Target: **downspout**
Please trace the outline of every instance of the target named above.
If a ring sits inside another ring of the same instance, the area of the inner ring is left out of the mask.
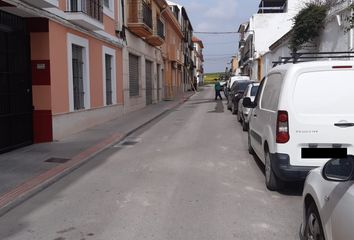
[[[349,32],[349,51],[352,51],[353,49],[354,40],[353,38],[354,30],[352,27]],[[351,16],[353,16],[354,12],[352,7],[350,11]],[[350,7],[353,3],[353,0],[350,0]]]

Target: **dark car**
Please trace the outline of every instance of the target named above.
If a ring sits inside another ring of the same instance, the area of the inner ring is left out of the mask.
[[[254,83],[254,81],[248,80],[238,80],[240,81],[235,81],[231,87],[229,94],[229,100],[227,104],[227,108],[232,111],[233,114],[237,114],[238,108],[238,103],[239,101],[242,97],[244,93],[244,92],[249,84]]]

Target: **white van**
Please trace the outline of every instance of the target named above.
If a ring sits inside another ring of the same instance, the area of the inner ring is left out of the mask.
[[[253,108],[250,118],[248,137],[249,152],[257,155],[265,165],[265,179],[267,187],[271,190],[281,189],[283,181],[295,181],[304,180],[311,169],[322,165],[331,158],[340,158],[354,153],[354,61],[319,61],[302,63],[282,65],[274,68],[261,83],[255,101],[245,98],[243,102],[243,106]]]

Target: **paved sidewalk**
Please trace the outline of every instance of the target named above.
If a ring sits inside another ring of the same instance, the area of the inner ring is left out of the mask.
[[[193,92],[185,94],[180,100],[168,101],[163,101],[159,103],[125,115],[119,118],[76,134],[56,142],[36,144],[6,153],[0,155],[0,216],[22,202],[50,185],[75,169],[87,161],[93,156],[122,140],[133,132],[184,102],[193,95]]]

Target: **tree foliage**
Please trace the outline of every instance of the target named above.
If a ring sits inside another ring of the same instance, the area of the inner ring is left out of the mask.
[[[301,49],[301,46],[306,43],[315,40],[319,36],[325,25],[325,21],[327,14],[328,9],[329,5],[324,3],[318,2],[311,2],[294,17],[294,24],[292,29],[292,33],[290,39],[290,48],[294,53]]]

